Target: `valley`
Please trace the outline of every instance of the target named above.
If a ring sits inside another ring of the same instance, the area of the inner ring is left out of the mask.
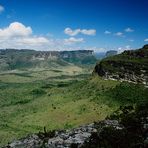
[[[43,132],[45,128],[49,131],[62,129],[64,130],[78,127],[81,125],[89,124],[96,121],[96,122],[101,121],[112,115],[112,114],[122,106],[133,105],[143,102],[147,102],[148,95],[148,91],[143,84],[136,84],[125,82],[111,80],[109,79],[107,80],[102,77],[98,76],[98,74],[93,72],[94,70],[95,64],[83,64],[72,62],[66,62],[60,59],[48,59],[49,68],[45,66],[41,67],[39,66],[41,62],[47,63],[46,59],[40,61],[36,66],[32,65],[28,68],[28,67],[21,68],[17,68],[10,70],[5,70],[1,71],[0,76],[0,123],[0,137],[1,141],[0,146],[5,145],[9,142],[26,136],[34,133]],[[67,64],[61,65],[61,61]],[[72,60],[76,62],[76,57]]]
[[[25,71],[15,70],[0,74],[0,99],[1,103],[0,112],[0,131],[1,144],[8,142],[16,138],[19,138],[31,133],[42,131],[45,126],[48,130],[59,129],[65,129],[75,127],[82,124],[89,123],[99,119],[100,120],[104,119],[117,105],[109,106],[108,100],[106,103],[105,99],[99,98],[103,101],[98,104],[97,105],[93,99],[97,98],[97,89],[101,91],[102,87],[106,87],[109,82],[96,78],[96,80],[103,84],[98,88],[94,89],[94,92],[91,92],[92,88],[95,88],[94,83],[96,83],[94,79],[90,80],[90,84],[88,84],[89,80],[91,76],[91,71],[75,66],[68,67],[63,67],[63,69],[36,69]],[[115,86],[118,82],[111,82],[110,87]],[[103,104],[105,100],[106,104]]]

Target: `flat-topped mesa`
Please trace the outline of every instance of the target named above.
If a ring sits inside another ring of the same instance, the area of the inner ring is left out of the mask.
[[[41,67],[48,68],[67,65],[71,64],[84,65],[89,65],[94,64],[96,63],[96,59],[94,55],[93,54],[93,50],[84,50],[66,51],[40,51],[25,49],[19,49],[21,50],[15,49],[0,49],[0,71],[12,70],[16,69],[29,68],[34,68]]]
[[[38,51],[26,49],[19,49],[21,50],[15,49],[0,49],[0,55],[17,54],[21,55],[22,54],[27,53],[26,57],[27,56],[35,58],[33,59],[38,58],[44,58],[45,60],[50,58],[53,57],[60,58],[64,58],[79,57],[92,56],[94,51],[92,50],[83,50],[67,51]]]
[[[143,48],[135,50],[131,50],[125,51],[123,53],[110,57],[108,57],[104,59],[94,67],[94,73],[97,73],[98,75],[103,77],[107,79],[114,79],[118,80],[129,81],[137,83],[141,83],[147,85],[148,85],[148,45],[144,45]]]

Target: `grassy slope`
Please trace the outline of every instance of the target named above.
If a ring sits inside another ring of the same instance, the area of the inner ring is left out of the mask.
[[[0,134],[1,144],[5,143],[15,138],[21,137],[29,133],[34,132],[38,132],[39,130],[43,130],[44,125],[49,129],[68,128],[76,126],[90,122],[100,119],[104,119],[107,114],[109,114],[112,109],[103,103],[97,104],[93,101],[90,100],[94,97],[91,91],[92,91],[93,87],[95,88],[93,80],[88,84],[88,80],[81,80],[88,76],[88,71],[75,66],[70,66],[63,69],[54,69],[50,70],[44,69],[39,69],[27,71],[19,71],[17,70],[5,73],[0,73],[0,119]],[[113,81],[111,85],[115,85],[117,83]],[[103,86],[99,85],[98,89]],[[105,84],[103,80],[101,83]]]
[[[44,129],[43,128],[45,125],[47,129],[71,128],[83,124],[92,122],[98,120],[102,120],[108,115],[109,115],[121,105],[129,103],[134,103],[138,100],[143,96],[143,100],[147,98],[147,90],[142,86],[136,86],[132,84],[124,83],[120,84],[120,82],[114,81],[108,80],[110,81],[103,80],[98,77],[87,77],[88,72],[87,72],[80,68],[76,67],[66,67],[63,69],[54,69],[50,70],[44,69],[39,69],[27,71],[14,71],[6,75],[2,74],[0,76],[0,119],[0,133],[1,145],[16,138],[22,137],[29,133],[37,132]],[[141,93],[138,93],[139,88]]]

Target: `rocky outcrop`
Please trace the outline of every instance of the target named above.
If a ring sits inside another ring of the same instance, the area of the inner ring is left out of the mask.
[[[43,133],[39,132],[41,133],[31,135],[19,140],[16,140],[10,143],[4,147],[2,148],[38,148],[42,147],[49,148],[79,148],[83,147],[84,144],[89,142],[93,134],[101,132],[101,131],[104,127],[108,127],[111,126],[116,128],[117,129],[122,129],[122,128],[121,124],[120,126],[117,120],[106,120],[101,122],[89,124],[87,125],[81,126],[77,128],[70,130],[56,131],[47,133],[45,132]]]
[[[122,53],[121,54],[110,57],[108,57],[104,59],[98,64],[95,66],[94,73],[96,73],[101,76],[107,79],[114,79],[124,81],[129,81],[137,83],[142,83],[146,85],[148,85],[148,45],[145,45],[143,48],[136,50],[125,51]]]

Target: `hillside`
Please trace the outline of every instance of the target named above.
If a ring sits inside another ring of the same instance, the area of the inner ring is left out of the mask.
[[[99,63],[95,66],[94,73],[95,73],[108,79],[113,79],[131,81],[137,83],[142,83],[147,85],[148,83],[148,45],[144,45],[143,48],[135,50],[124,51],[123,53],[114,56],[108,57],[104,59]]]
[[[12,147],[15,148],[23,145],[24,147],[28,148],[28,145],[33,145],[33,147],[41,147],[41,145],[50,144],[46,147],[57,145],[70,145],[76,142],[84,143],[87,138],[90,142],[95,142],[95,137],[91,137],[98,127],[98,133],[100,133],[100,127],[103,124],[98,124],[95,126],[92,124],[94,121],[99,122],[109,116],[118,109],[128,105],[133,106],[136,104],[140,104],[140,102],[147,102],[148,94],[148,88],[143,87],[142,85],[138,85],[126,82],[119,82],[110,80],[106,81],[99,77],[86,77],[82,80],[80,76],[77,75],[76,77],[67,75],[66,78],[62,76],[53,77],[49,77],[41,81],[34,81],[35,76],[31,75],[33,77],[28,77],[29,81],[28,82],[24,81],[24,76],[15,75],[15,79],[10,81],[11,76],[6,79],[1,78],[1,88],[0,93],[1,97],[0,120],[0,131],[1,145],[7,144],[8,142],[13,141],[8,147]],[[112,127],[112,123],[118,126],[118,121],[107,121]],[[111,139],[115,141],[113,133],[111,138],[110,135],[108,139],[113,138]],[[27,137],[17,141],[13,140],[21,138],[23,137]],[[67,132],[65,130],[73,128],[74,129]],[[101,143],[106,143],[104,138]],[[118,115],[118,112],[115,112],[115,115]],[[62,139],[64,143],[58,143],[62,141]],[[105,132],[110,132],[110,131],[105,130]],[[33,133],[40,133],[34,135]],[[76,127],[81,126],[80,128],[76,128]],[[86,125],[85,127],[80,125]],[[108,137],[108,134],[104,135]],[[109,135],[113,132],[112,130]],[[42,75],[46,74],[44,72]],[[31,136],[26,136],[29,134]]]
[[[0,71],[9,70],[19,69],[30,68],[53,68],[70,65],[72,62],[72,64],[81,65],[94,64],[96,61],[95,57],[93,55],[93,51],[89,50],[69,51],[44,51],[26,50],[7,49],[5,50],[0,50]]]

